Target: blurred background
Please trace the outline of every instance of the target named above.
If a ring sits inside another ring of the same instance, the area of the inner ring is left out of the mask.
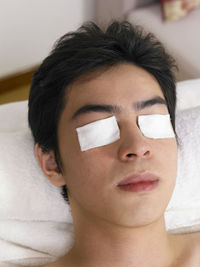
[[[68,32],[76,29],[86,20],[96,20],[96,2],[93,0],[37,0],[0,0],[0,104],[12,101],[24,100],[28,98],[29,88],[31,79],[33,72],[50,51],[55,41],[64,34]]]
[[[200,43],[200,36],[198,33],[200,25],[200,0],[55,0],[0,0],[0,104],[23,100],[27,100],[32,76],[34,71],[48,54],[56,40],[64,34],[70,31],[76,30],[84,22],[90,20],[96,22],[100,25],[104,25],[114,18],[121,19],[127,18],[131,23],[143,25],[148,30],[152,31],[164,44],[177,61],[180,69],[177,78],[178,81],[187,79],[200,78],[200,55],[199,51]]]

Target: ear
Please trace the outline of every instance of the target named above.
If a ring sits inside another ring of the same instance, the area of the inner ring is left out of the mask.
[[[61,186],[66,184],[66,182],[63,176],[59,171],[57,164],[55,160],[55,156],[53,151],[50,151],[45,153],[43,152],[41,147],[39,147],[38,142],[35,146],[35,154],[38,162],[44,174],[50,181],[53,185],[57,186]]]

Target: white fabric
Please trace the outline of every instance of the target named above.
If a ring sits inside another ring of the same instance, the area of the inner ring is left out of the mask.
[[[182,233],[187,232],[200,231],[200,163],[200,105],[197,107],[181,111],[177,113],[176,124],[176,129],[180,143],[178,149],[178,172],[175,189],[172,196],[171,200],[168,205],[167,210],[165,214],[167,230],[171,233]]]
[[[39,266],[55,260],[59,257],[63,256],[70,247],[72,243],[73,229],[73,222],[69,205],[66,204],[61,194],[61,188],[53,185],[48,180],[43,174],[34,155],[33,140],[29,129],[23,129],[18,131],[6,132],[0,131],[0,204],[0,262],[9,260],[15,263],[21,263],[22,266],[32,266],[33,263]]]
[[[81,151],[85,151],[93,148],[110,144],[116,141],[120,138],[120,133],[117,121],[115,116],[113,116],[108,118],[99,120],[85,125],[76,129],[78,136],[79,143],[81,148]]]
[[[200,54],[199,50],[200,46],[200,34],[198,34],[198,30],[200,27],[200,7],[192,11],[183,18],[175,22],[167,23],[163,22],[161,6],[160,3],[156,3],[149,6],[141,7],[143,8],[134,9],[128,14],[126,19],[131,23],[142,25],[148,31],[153,32],[156,36],[164,45],[167,49],[175,58],[178,64],[179,72],[177,76],[178,80],[194,79],[200,77]]]
[[[24,101],[14,102],[2,105],[0,105],[0,132],[5,131],[11,132],[14,131],[25,129],[29,128],[28,127],[27,112],[28,114],[28,101],[26,100]]]
[[[176,110],[179,111],[187,109],[192,107],[196,107],[200,105],[200,79],[192,79],[194,80],[190,80],[182,81],[177,83],[177,105]]]
[[[27,126],[27,101],[19,102],[0,106],[0,204],[0,267],[26,266],[42,266],[53,261],[67,253],[73,243],[73,225],[70,208],[61,195],[60,187],[53,186],[43,174],[34,156],[33,143],[30,131]],[[182,98],[180,94],[178,101],[182,100],[177,111],[179,114],[176,120],[178,136],[180,137],[182,144],[179,151],[178,172],[177,182],[174,193],[165,213],[167,231],[176,232],[187,232],[200,230],[200,193],[199,195],[200,182],[199,175],[200,171],[199,166],[200,158],[199,131],[200,127],[198,119],[200,115],[199,108],[191,110],[180,112],[188,100],[185,93]],[[195,96],[195,90],[193,91],[193,81],[187,81],[182,83],[178,90],[184,92],[190,90],[192,98],[191,105],[195,106],[200,105],[200,99]],[[200,79],[194,83],[200,83]]]
[[[152,115],[146,115],[138,116],[138,121],[139,127],[141,131],[146,137],[155,139],[160,138],[174,138],[175,136],[172,126],[169,114],[165,115],[158,114],[154,114]]]

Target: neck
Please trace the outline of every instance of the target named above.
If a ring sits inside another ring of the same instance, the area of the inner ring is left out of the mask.
[[[102,220],[98,219],[91,220],[79,218],[74,225],[75,229],[75,242],[73,247],[69,254],[71,258],[78,259],[77,266],[133,266],[131,267],[139,266],[150,267],[161,266],[163,267],[170,266],[175,256],[175,251],[173,246],[172,248],[172,241],[173,237],[167,234],[165,227],[164,216],[158,220],[148,225],[137,227],[127,227],[111,224]]]

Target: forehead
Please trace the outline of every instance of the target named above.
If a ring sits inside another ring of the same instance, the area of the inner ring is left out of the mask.
[[[132,98],[141,98],[140,101],[153,95],[158,95],[163,97],[162,91],[157,81],[154,76],[149,73],[145,70],[139,67],[132,64],[127,63],[123,63],[109,68],[110,69],[97,70],[88,75],[83,76],[73,83],[68,89],[67,99],[68,104],[72,101],[74,104],[79,102],[98,101],[108,101],[116,99],[123,101],[123,98],[126,98],[127,94]]]

